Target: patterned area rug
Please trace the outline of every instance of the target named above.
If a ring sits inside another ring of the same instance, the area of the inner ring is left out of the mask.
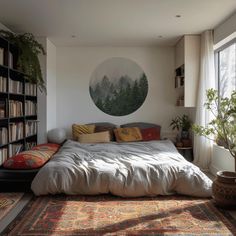
[[[0,193],[0,221],[12,210],[21,199],[23,197],[24,193]]]
[[[97,235],[236,235],[236,223],[232,217],[226,215],[217,209],[209,199],[197,199],[180,196],[161,197],[151,198],[129,198],[125,199],[112,196],[68,196],[60,195],[58,196],[50,196],[34,198],[28,205],[20,216],[13,222],[5,233],[5,235]]]

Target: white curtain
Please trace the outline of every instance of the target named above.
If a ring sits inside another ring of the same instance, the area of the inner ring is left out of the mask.
[[[215,88],[215,83],[216,85],[215,78],[214,60],[213,41],[213,30],[209,30],[202,33],[201,38],[200,66],[200,73],[198,90],[197,97],[196,116],[195,123],[203,126],[207,125],[212,118],[210,112],[205,109],[204,104],[206,101],[206,90],[210,88]],[[202,136],[194,135],[194,163],[198,166],[203,170],[209,170],[210,163],[212,154],[212,147],[213,143],[209,140]]]

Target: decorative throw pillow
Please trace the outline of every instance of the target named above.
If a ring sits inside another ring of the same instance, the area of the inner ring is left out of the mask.
[[[114,127],[108,126],[96,126],[95,129],[96,134],[98,132],[100,132],[109,131],[110,135],[110,140],[113,141],[115,140],[114,134],[113,129],[114,131]]]
[[[45,164],[58,150],[61,146],[57,144],[47,143],[49,144],[43,144],[35,146],[32,150],[22,152],[8,159],[4,162],[3,167],[9,169],[34,169],[39,168]]]
[[[48,150],[56,152],[60,147],[60,146],[59,144],[51,143],[44,143],[46,144],[41,144],[33,147],[32,150],[48,151]]]
[[[83,125],[73,124],[72,127],[72,135],[74,140],[78,140],[79,135],[82,134],[90,134],[94,133],[95,127],[95,125]]]
[[[114,130],[115,135],[117,143],[118,142],[127,142],[136,141],[140,141],[142,140],[142,136],[139,128],[135,127],[131,127],[129,128],[119,128]]]
[[[106,132],[102,132],[90,134],[80,134],[78,138],[78,141],[82,143],[103,143],[110,142],[110,135],[109,131],[104,131]]]
[[[160,129],[158,128],[155,127],[151,128],[141,129],[141,132],[143,141],[159,140],[160,140]]]

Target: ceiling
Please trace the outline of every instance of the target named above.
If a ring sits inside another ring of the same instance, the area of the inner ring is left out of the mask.
[[[173,45],[182,34],[197,34],[207,29],[213,28],[230,16],[236,9],[236,0],[0,0],[0,22],[15,32],[30,32],[37,36],[46,36],[57,46],[122,46],[163,45]],[[176,15],[181,15],[181,17],[176,17]]]

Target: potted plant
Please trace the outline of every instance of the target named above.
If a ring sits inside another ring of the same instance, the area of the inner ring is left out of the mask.
[[[177,129],[178,131],[181,130],[181,140],[178,140],[180,138],[177,138],[177,143],[177,144],[182,145],[179,143],[183,143],[183,146],[189,146],[191,145],[189,137],[189,131],[192,125],[192,123],[189,117],[185,114],[182,117],[178,116],[173,119],[172,120],[170,126],[172,127],[172,131],[173,130]]]
[[[235,171],[236,169],[236,91],[233,91],[229,98],[219,96],[217,90],[211,89],[206,91],[207,100],[205,104],[206,109],[212,112],[213,118],[206,127],[194,124],[192,128],[195,133],[206,137],[212,140],[221,139],[219,140],[223,141],[224,147],[228,149],[231,155],[235,160]],[[216,178],[213,183],[213,197],[218,205],[223,206],[229,206],[236,205],[236,172],[224,171],[219,171]]]
[[[20,34],[16,34],[8,31],[0,30],[0,36],[4,38],[10,42],[17,50],[17,69],[23,73],[26,80],[37,85],[40,90],[46,90],[45,85],[43,78],[39,61],[38,57],[39,53],[45,55],[45,51],[42,45],[39,43],[37,41],[33,35],[29,33]]]

